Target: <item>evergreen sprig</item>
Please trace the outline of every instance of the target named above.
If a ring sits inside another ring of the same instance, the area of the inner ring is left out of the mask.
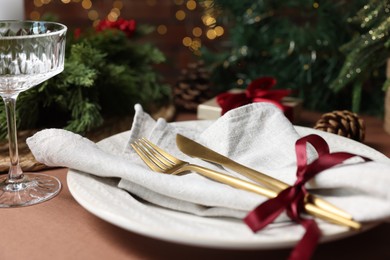
[[[138,26],[137,34],[129,38],[125,32],[115,29],[109,29],[98,32],[94,30],[86,31],[76,38],[68,32],[68,38],[64,71],[58,75],[35,87],[18,95],[17,108],[18,128],[23,129],[32,129],[44,127],[59,127],[83,134],[102,125],[106,118],[132,115],[134,103],[140,103],[147,109],[151,106],[162,105],[170,100],[171,90],[169,86],[161,83],[161,78],[155,70],[154,65],[165,61],[165,55],[151,44],[138,42],[137,38],[150,31],[150,27]],[[6,120],[1,120],[0,131],[0,138],[6,138]],[[5,119],[4,105],[0,107],[0,118]]]
[[[348,89],[336,92],[330,86],[338,76],[347,58],[340,47],[349,42],[357,32],[355,26],[349,21],[367,1],[363,0],[355,1],[322,1],[298,0],[274,1],[270,0],[258,1],[244,0],[240,1],[228,0],[214,0],[212,5],[208,11],[217,10],[218,16],[217,22],[229,28],[228,48],[214,52],[205,49],[202,57],[208,64],[212,64],[212,81],[218,91],[225,91],[234,88],[245,88],[252,80],[261,76],[274,76],[278,82],[276,87],[293,89],[296,94],[304,100],[305,107],[322,111],[328,111],[336,109],[350,109],[354,99],[359,98],[359,92]],[[378,112],[377,100],[381,100],[383,105],[383,94],[379,88],[368,89],[362,88],[360,94],[367,98],[367,104],[371,106]],[[374,58],[381,54],[375,53]],[[365,95],[369,91],[369,95]]]
[[[363,86],[362,82],[368,81],[377,70],[385,71],[384,65],[390,57],[390,48],[389,44],[390,28],[390,0],[372,0],[366,5],[351,19],[351,23],[357,25],[359,33],[347,43],[341,47],[341,51],[346,55],[345,61],[336,79],[332,83],[330,87],[336,91],[339,91],[351,85],[354,97],[352,106],[354,111],[359,111],[362,99],[361,94]],[[388,84],[385,80],[383,86],[384,91],[387,88]]]

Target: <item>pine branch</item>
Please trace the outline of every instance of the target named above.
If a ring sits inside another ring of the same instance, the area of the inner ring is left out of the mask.
[[[84,33],[78,38],[68,37],[65,63],[63,72],[30,90],[22,93],[18,99],[17,114],[21,129],[31,129],[50,126],[59,127],[82,134],[101,126],[106,116],[107,117],[133,114],[133,107],[135,103],[142,103],[146,106],[152,104],[160,104],[169,100],[171,95],[170,88],[160,83],[161,79],[152,66],[165,61],[165,56],[154,45],[136,42],[136,38],[151,30],[151,27],[141,27],[130,39],[127,34],[117,29],[110,29],[97,32],[92,30]],[[5,138],[7,134],[5,119],[0,122],[0,138]],[[0,119],[5,117],[3,105],[0,109]]]
[[[386,2],[388,1],[375,1],[375,0],[358,12],[357,16],[352,21],[360,21],[360,27],[364,28],[364,32],[340,48],[347,55],[346,60],[338,76],[331,84],[331,89],[338,91],[355,82],[365,81],[370,77],[372,72],[384,65],[390,55],[390,50],[387,44],[388,38],[390,34],[390,20],[385,10]],[[374,5],[379,3],[379,6]]]
[[[218,22],[229,28],[229,47],[222,54],[220,49],[217,53],[203,52],[204,59],[215,62],[210,66],[213,70],[211,78],[215,86],[224,86],[217,91],[225,91],[229,89],[238,87],[245,88],[250,81],[261,76],[274,76],[278,81],[277,87],[293,89],[304,101],[305,107],[318,110],[347,109],[351,106],[358,107],[357,100],[360,94],[351,88],[344,91],[334,91],[330,86],[336,82],[341,74],[341,68],[345,66],[342,72],[345,77],[351,71],[361,71],[357,77],[348,78],[348,87],[361,80],[375,80],[374,72],[380,68],[384,58],[388,57],[386,43],[368,45],[370,50],[361,55],[358,51],[366,45],[363,41],[350,42],[356,36],[374,29],[374,25],[379,27],[388,16],[388,8],[380,8],[377,4],[387,2],[382,0],[360,1],[325,1],[315,2],[307,0],[301,1],[297,0],[279,1],[254,1],[214,0],[211,7],[219,16]],[[360,15],[363,20],[371,19],[364,29],[356,25],[361,19],[352,19],[364,5],[368,5]],[[383,95],[378,88],[370,92],[370,95]],[[354,60],[347,55],[355,51],[359,58]],[[351,62],[354,64],[349,69],[345,64]],[[374,30],[374,35],[379,35],[380,30]],[[363,87],[361,97],[367,90]],[[345,46],[345,50],[341,50],[340,46]],[[384,77],[381,72],[378,77]],[[236,83],[243,82],[242,86]],[[338,88],[343,90],[346,86]],[[228,19],[228,24],[224,23]]]

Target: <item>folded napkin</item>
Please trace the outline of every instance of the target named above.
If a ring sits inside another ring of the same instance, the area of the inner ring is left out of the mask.
[[[49,166],[62,166],[98,176],[119,178],[118,187],[124,189],[146,201],[165,207],[202,216],[224,216],[241,218],[267,198],[212,181],[195,173],[177,176],[152,172],[130,146],[131,142],[141,137],[145,137],[175,156],[192,163],[215,169],[240,178],[246,179],[238,174],[213,164],[189,157],[179,151],[175,143],[176,134],[179,133],[197,141],[214,150],[250,167],[266,173],[290,184],[294,184],[296,177],[295,141],[300,138],[294,127],[274,105],[263,103],[254,103],[230,111],[204,129],[201,124],[190,128],[166,122],[163,118],[156,121],[143,111],[140,105],[135,106],[135,114],[128,143],[111,145],[103,142],[96,144],[81,136],[62,129],[45,129],[27,139],[27,144],[37,160]],[[324,195],[325,199],[350,213],[359,221],[371,221],[388,220],[390,216],[390,160],[373,161],[364,163],[357,158],[353,158],[342,164],[321,172],[308,185],[309,191]],[[316,153],[308,148],[309,161],[316,157]]]

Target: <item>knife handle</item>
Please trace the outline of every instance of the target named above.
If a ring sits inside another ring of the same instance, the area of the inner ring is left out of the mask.
[[[181,169],[181,171],[185,170],[194,171],[204,176],[217,181],[239,189],[245,190],[251,192],[270,198],[276,197],[278,193],[276,191],[268,189],[256,184],[221,173],[201,166],[196,165],[188,164]],[[313,204],[309,201],[304,202],[304,208],[307,213],[314,216],[330,222],[346,226],[355,229],[360,229],[361,225],[360,223],[325,210]]]
[[[269,188],[278,192],[279,192],[289,187],[289,185],[281,181],[260,172],[254,170],[243,165],[236,163],[229,162],[223,162],[227,167],[245,176],[254,181],[264,185]],[[315,196],[316,195],[309,194],[308,200],[313,204],[316,205],[320,208],[330,211],[344,218],[352,219],[352,216],[346,212],[340,209],[326,201],[320,198]]]

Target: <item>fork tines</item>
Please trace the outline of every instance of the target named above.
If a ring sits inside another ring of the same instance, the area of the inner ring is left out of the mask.
[[[160,171],[158,172],[164,171],[168,168],[172,167],[176,164],[168,157],[172,157],[171,156],[149,141],[145,138],[140,138],[132,143],[131,145],[133,148],[141,158],[149,167],[155,171]]]

